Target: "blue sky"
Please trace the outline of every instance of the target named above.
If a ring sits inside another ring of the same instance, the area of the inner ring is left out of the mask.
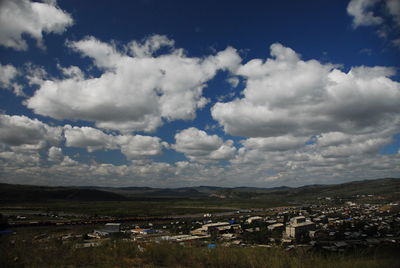
[[[310,1],[162,1],[152,0],[130,1],[52,1],[4,0],[0,5],[0,182],[52,185],[85,185],[174,187],[200,185],[273,187],[282,185],[295,186],[316,183],[338,183],[353,180],[400,176],[400,87],[398,70],[400,50],[400,2],[393,0]]]

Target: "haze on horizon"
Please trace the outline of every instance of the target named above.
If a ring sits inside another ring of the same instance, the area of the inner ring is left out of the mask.
[[[0,182],[23,184],[174,187],[203,185],[218,186],[247,186],[266,187],[334,183],[356,180],[400,176],[400,77],[398,72],[400,55],[400,2],[395,0],[297,1],[165,1],[157,0],[125,1],[60,1],[0,0]]]

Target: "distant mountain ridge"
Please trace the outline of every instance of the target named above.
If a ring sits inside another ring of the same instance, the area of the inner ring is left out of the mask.
[[[266,198],[289,198],[295,196],[302,196],[312,198],[319,196],[333,196],[337,195],[348,196],[360,194],[374,194],[391,193],[400,195],[400,178],[385,178],[381,179],[356,181],[346,183],[330,185],[308,185],[295,188],[284,186],[269,188],[245,187],[232,187],[202,186],[175,188],[128,187],[108,187],[86,186],[80,187],[76,186],[64,187],[37,186],[27,185],[19,185],[0,183],[0,202],[39,201],[58,200],[99,201],[115,201],[134,200],[140,198],[239,198],[243,199]]]

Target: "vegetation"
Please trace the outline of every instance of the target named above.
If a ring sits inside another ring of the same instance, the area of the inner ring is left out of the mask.
[[[2,237],[0,245],[0,267],[125,267],[217,267],[221,268],[242,267],[294,267],[298,268],[305,267],[393,267],[398,267],[399,260],[398,253],[399,247],[367,249],[362,251],[346,253],[323,253],[298,249],[287,252],[280,248],[232,248],[218,247],[214,249],[198,246],[190,246],[184,247],[177,244],[155,243],[144,245],[140,245],[133,242],[126,242],[119,240],[109,241],[101,247],[89,248],[76,248],[69,244],[64,244],[60,242],[37,242],[18,240],[11,246]]]

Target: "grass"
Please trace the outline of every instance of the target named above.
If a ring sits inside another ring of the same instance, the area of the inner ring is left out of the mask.
[[[41,242],[33,241],[28,234],[18,234],[18,239],[12,236],[0,238],[0,266],[9,268],[16,267],[108,267],[185,267],[196,268],[211,267],[222,268],[261,267],[284,268],[345,267],[365,268],[372,267],[400,267],[399,246],[383,247],[345,253],[328,253],[301,249],[286,251],[282,248],[261,248],[257,247],[235,248],[218,247],[214,249],[209,249],[199,244],[185,247],[178,244],[158,243],[139,244],[120,240],[110,240],[101,247],[76,249],[72,243],[63,244],[59,241],[47,241]],[[9,242],[15,240],[13,244]]]

